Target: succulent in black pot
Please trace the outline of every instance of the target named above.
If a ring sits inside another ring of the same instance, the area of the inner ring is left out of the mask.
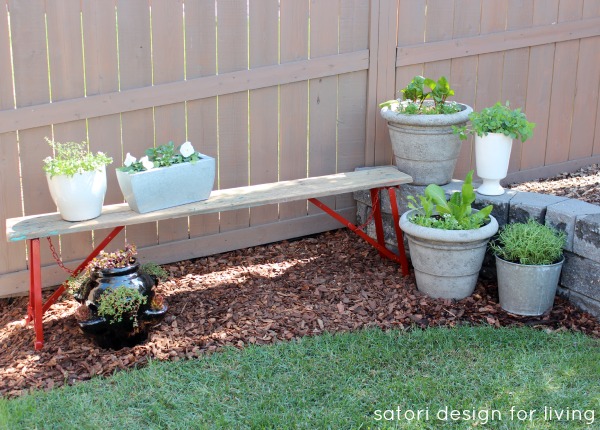
[[[136,251],[135,246],[127,245],[125,249],[110,253],[103,252],[90,263],[78,278],[71,280],[71,285],[75,287],[74,297],[81,304],[76,313],[76,317],[81,330],[101,347],[116,349],[137,344],[146,340],[149,328],[157,324],[164,316],[168,308],[163,298],[155,293],[154,287],[158,285],[159,279],[166,278],[166,272],[156,264],[150,263],[142,265],[135,259]]]

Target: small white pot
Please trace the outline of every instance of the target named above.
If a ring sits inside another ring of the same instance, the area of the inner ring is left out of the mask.
[[[505,192],[504,188],[500,185],[500,180],[506,177],[508,169],[512,144],[512,138],[501,133],[490,133],[486,136],[481,137],[476,134],[475,139],[476,167],[477,174],[483,181],[481,186],[477,188],[477,192],[484,195],[500,195]]]
[[[62,218],[67,221],[81,221],[96,218],[101,214],[107,187],[106,168],[103,166],[100,170],[89,172],[78,173],[71,177],[64,175],[57,175],[51,178],[49,174],[46,175],[51,196],[59,211]]]

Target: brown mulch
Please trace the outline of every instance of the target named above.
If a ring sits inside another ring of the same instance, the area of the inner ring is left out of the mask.
[[[324,332],[352,331],[365,327],[397,328],[404,329],[467,324],[485,324],[495,326],[530,326],[551,331],[576,331],[600,338],[600,322],[558,296],[551,312],[539,317],[519,317],[503,311],[498,304],[497,287],[493,282],[480,281],[473,296],[460,301],[431,299],[416,291],[413,274],[403,279],[398,265],[382,258],[368,245],[345,229],[312,237],[245,249],[190,261],[184,261],[165,266],[172,276],[156,288],[164,295],[170,307],[166,320],[152,330],[148,341],[140,345],[115,351],[102,349],[80,334],[73,314],[78,305],[74,300],[66,298],[52,307],[44,316],[45,347],[40,352],[33,349],[34,334],[31,326],[23,327],[23,317],[27,304],[27,297],[0,299],[0,397],[15,397],[33,390],[48,389],[87,380],[96,375],[108,376],[118,370],[142,366],[151,359],[166,360],[190,359],[216,350],[225,345],[240,347],[251,344],[269,344]],[[578,192],[574,183],[586,176],[573,176],[571,185],[563,188]],[[585,197],[597,195],[597,181],[594,193],[584,191]]]
[[[581,168],[574,172],[564,172],[552,178],[544,179],[517,184],[512,184],[507,187],[515,190],[549,194],[582,200],[591,203],[600,205],[600,164],[595,164]]]

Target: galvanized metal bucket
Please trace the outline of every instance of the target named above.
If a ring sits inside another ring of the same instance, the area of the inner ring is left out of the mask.
[[[533,316],[541,315],[548,311],[553,305],[556,292],[564,259],[557,263],[549,265],[525,265],[506,261],[496,256],[496,263],[499,298],[500,304],[503,309],[511,313],[520,315]]]

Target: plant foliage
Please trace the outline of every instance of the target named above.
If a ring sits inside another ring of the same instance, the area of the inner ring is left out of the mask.
[[[120,322],[126,317],[132,320],[135,326],[137,326],[137,314],[141,306],[145,304],[147,299],[136,289],[128,288],[124,286],[105,290],[99,299],[98,315],[103,317],[112,324]]]
[[[145,156],[138,160],[128,153],[123,166],[118,169],[125,172],[133,173],[153,169],[151,168],[167,167],[174,165],[189,162],[194,163],[201,159],[200,154],[194,150],[190,142],[185,142],[176,148],[172,140],[169,143],[153,148],[146,149]]]
[[[498,238],[490,243],[490,247],[497,256],[507,261],[527,265],[547,265],[557,263],[562,258],[566,237],[565,233],[542,224],[530,218],[526,223],[514,223],[506,225],[500,232]]]
[[[466,126],[460,127],[453,127],[455,133],[459,135],[462,140],[466,139],[468,134],[476,134],[481,137],[485,136],[489,133],[501,133],[513,139],[518,139],[523,142],[530,138],[533,134],[534,123],[528,121],[524,112],[519,108],[511,110],[510,107],[508,100],[504,106],[498,101],[494,106],[485,108],[479,112],[473,112],[468,116],[472,127],[468,130]]]
[[[409,203],[408,204],[409,208],[417,210],[417,214],[412,217],[410,221],[421,226],[449,230],[470,230],[480,228],[489,220],[489,216],[493,208],[493,205],[489,205],[479,211],[473,212],[471,204],[475,201],[476,195],[472,183],[473,169],[467,175],[463,184],[460,192],[453,193],[449,199],[446,198],[445,191],[439,185],[433,184],[428,185],[425,190],[424,195],[419,196],[419,203],[414,196],[408,196]]]
[[[454,95],[454,91],[451,87],[446,77],[442,76],[436,82],[432,79],[421,76],[415,76],[409,84],[401,91],[403,95],[403,102],[397,99],[387,101],[380,104],[380,108],[386,107],[390,110],[405,114],[449,114],[459,112],[461,109],[456,102],[447,102],[448,97]],[[425,103],[426,99],[431,99],[434,103]],[[429,93],[425,88],[429,88]]]
[[[44,161],[43,170],[52,177],[59,175],[65,175],[71,177],[78,173],[97,171],[108,164],[112,163],[113,159],[102,152],[98,152],[95,154],[89,150],[89,145],[84,141],[79,143],[75,142],[68,142],[62,143],[53,141],[46,137],[46,140],[53,150],[54,156],[45,157]]]

